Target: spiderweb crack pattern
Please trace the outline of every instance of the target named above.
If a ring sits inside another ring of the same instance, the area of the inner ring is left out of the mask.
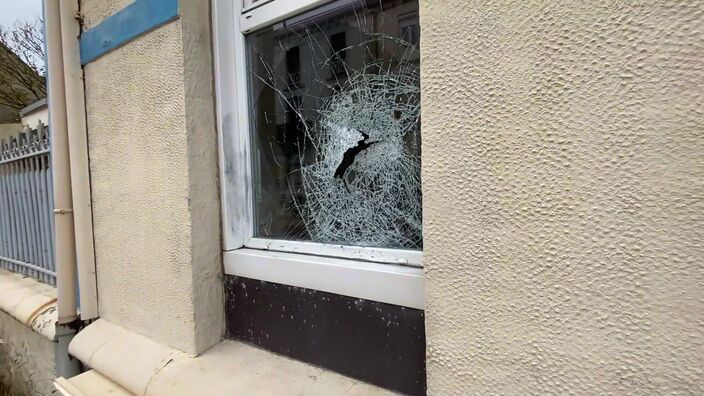
[[[418,65],[409,60],[417,55],[417,48],[400,39],[380,33],[371,33],[357,46],[383,48],[389,44],[401,49],[402,57],[393,64],[379,59],[367,62],[357,69],[343,63],[343,75],[331,84],[328,76],[319,76],[315,82],[327,85],[334,94],[314,98],[317,104],[304,115],[303,111],[289,101],[290,88],[279,88],[272,67],[266,66],[267,75],[257,77],[275,91],[281,102],[295,110],[305,134],[305,141],[300,148],[300,174],[304,199],[294,197],[293,202],[311,239],[315,242],[379,247],[418,248],[422,246],[422,221],[419,143],[420,125],[420,97]],[[348,152],[364,141],[369,144],[357,153],[341,175],[335,175]],[[341,60],[338,52],[324,59],[316,70],[329,70],[329,64]],[[301,35],[308,35],[311,48],[324,46],[315,37],[314,33],[309,30]],[[312,150],[314,160],[304,152]]]

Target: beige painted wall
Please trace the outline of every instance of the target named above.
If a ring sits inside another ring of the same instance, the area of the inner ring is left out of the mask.
[[[220,340],[223,330],[223,319],[217,172],[217,141],[214,123],[208,7],[185,1],[181,6],[181,18],[157,29],[96,60],[85,67],[86,96],[100,316],[116,324],[138,332],[156,341],[192,354],[200,353]],[[83,12],[92,25],[121,8],[117,2],[83,1]]]
[[[126,6],[134,2],[136,0],[80,0],[81,12],[83,15],[82,26],[84,30],[91,29],[108,17],[123,9]]]
[[[704,394],[704,66],[704,3],[674,1],[644,2],[538,2],[477,2],[466,0],[421,0],[424,206],[429,395],[511,394]]]

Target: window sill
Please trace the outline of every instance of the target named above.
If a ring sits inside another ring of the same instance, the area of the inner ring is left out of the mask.
[[[309,255],[252,249],[238,249],[223,253],[224,269],[226,274],[310,289],[418,309],[425,309],[424,283],[425,279],[423,269],[405,266]]]

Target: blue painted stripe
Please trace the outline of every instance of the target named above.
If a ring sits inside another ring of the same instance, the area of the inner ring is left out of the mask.
[[[106,53],[130,41],[143,34],[177,18],[179,10],[179,0],[137,0],[115,14],[107,18],[96,26],[82,33],[80,40],[80,49],[81,61],[83,65],[93,61]]]

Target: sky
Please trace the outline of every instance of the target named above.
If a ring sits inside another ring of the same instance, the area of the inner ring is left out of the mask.
[[[12,26],[17,20],[24,21],[31,20],[35,17],[41,15],[42,11],[42,0],[0,0],[0,25],[5,26]]]

